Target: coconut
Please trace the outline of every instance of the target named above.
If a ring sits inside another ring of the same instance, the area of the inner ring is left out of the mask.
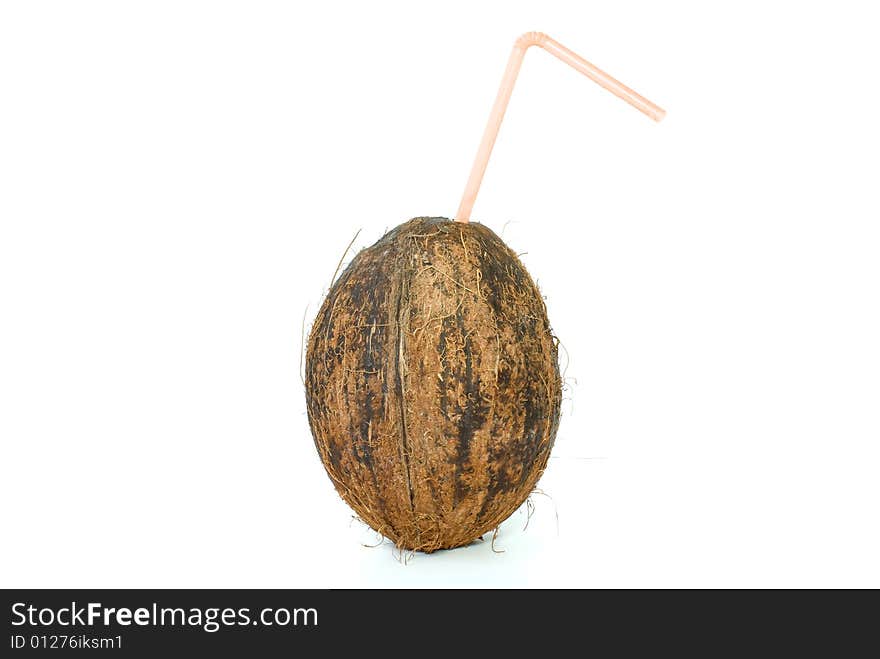
[[[332,286],[314,322],[307,345],[306,386],[308,417],[318,454],[337,491],[364,522],[401,548],[426,552],[466,545],[499,525],[524,503],[545,469],[557,431],[561,399],[561,382],[557,359],[557,343],[550,329],[543,297],[519,259],[492,230],[480,224],[421,217],[392,229],[373,245],[359,252]]]

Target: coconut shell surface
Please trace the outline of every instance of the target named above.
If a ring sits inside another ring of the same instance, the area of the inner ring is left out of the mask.
[[[496,234],[479,223],[458,223],[442,218],[416,218],[389,231],[377,243],[361,251],[333,284],[312,326],[307,348],[306,387],[308,418],[319,455],[339,494],[367,524],[402,548],[426,552],[465,545],[497,527],[525,501],[545,468],[557,431],[562,396],[556,342],[551,332],[543,299],[523,264]]]

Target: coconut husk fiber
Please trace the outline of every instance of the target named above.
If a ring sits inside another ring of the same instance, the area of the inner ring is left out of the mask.
[[[337,491],[364,522],[403,549],[427,552],[466,545],[499,525],[526,500],[545,468],[558,428],[561,394],[556,341],[549,326],[544,301],[523,264],[495,233],[479,223],[460,223],[441,218],[415,218],[389,231],[376,243],[358,253],[330,289],[310,332],[306,360],[307,413],[318,453]]]

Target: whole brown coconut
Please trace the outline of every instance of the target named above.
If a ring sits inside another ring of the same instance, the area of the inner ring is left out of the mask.
[[[542,296],[518,258],[491,229],[476,223],[458,223],[442,218],[416,218],[391,230],[374,245],[361,251],[332,286],[311,330],[307,349],[306,388],[309,421],[320,457],[339,494],[367,524],[402,548],[427,552],[465,545],[498,526],[525,501],[545,468],[557,431],[561,398],[556,341],[550,329]]]

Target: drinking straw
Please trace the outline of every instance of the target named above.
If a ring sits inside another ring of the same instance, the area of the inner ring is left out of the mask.
[[[456,216],[456,221],[465,223],[469,222],[471,212],[477,195],[521,66],[525,54],[529,47],[538,46],[585,75],[604,88],[625,101],[654,120],[659,122],[667,114],[664,110],[547,35],[540,32],[528,32],[519,37],[516,41],[510,56],[474,162]]]

